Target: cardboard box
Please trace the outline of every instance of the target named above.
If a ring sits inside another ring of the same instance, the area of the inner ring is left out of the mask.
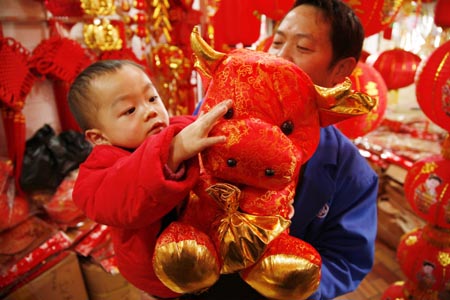
[[[88,261],[82,261],[81,266],[86,286],[90,300],[141,300],[143,296],[143,292],[131,284],[120,274],[111,274],[106,272],[103,268],[98,265]]]
[[[83,300],[87,300],[88,298],[87,292],[84,283],[77,256],[73,251],[66,251],[63,259],[37,277],[33,279],[4,298],[4,300],[46,300],[50,299]]]

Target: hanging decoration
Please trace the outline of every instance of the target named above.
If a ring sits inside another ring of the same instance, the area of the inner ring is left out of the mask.
[[[83,31],[84,41],[88,48],[98,51],[118,50],[122,48],[123,44],[123,40],[121,39],[119,29],[111,23],[110,19],[105,17],[116,13],[116,5],[113,0],[99,1],[81,0],[81,7],[85,14],[93,17],[92,23],[83,25]]]
[[[6,138],[8,155],[13,164],[16,187],[18,194],[22,193],[19,181],[22,168],[22,164],[25,147],[25,132],[26,128],[25,121],[25,117],[22,111],[25,104],[25,99],[31,90],[36,78],[29,68],[28,61],[30,55],[28,50],[23,47],[20,43],[12,38],[7,37],[5,38],[0,38],[0,64],[2,67],[0,71],[0,106]]]
[[[356,117],[337,123],[335,126],[341,130],[348,138],[353,139],[363,136],[377,128],[383,120],[387,105],[387,87],[382,77],[378,71],[366,63],[360,61],[350,76],[353,90],[367,94],[377,100],[376,106],[366,115]]]
[[[163,35],[166,43],[171,43],[172,41],[171,35],[172,27],[169,17],[169,12],[170,4],[168,0],[152,0],[151,5],[153,9],[153,13],[151,17],[152,25],[152,31],[151,33],[155,41],[160,41]],[[142,5],[145,5],[145,0],[135,0],[142,3]],[[142,9],[146,9],[143,6]]]
[[[80,0],[45,0],[44,3],[46,8],[53,16],[70,17],[82,17],[84,13],[83,9],[81,8],[81,4]]]
[[[216,50],[226,52],[234,48],[238,45],[249,46],[256,42],[260,34],[260,19],[254,5],[254,1],[228,0],[226,1],[219,1],[218,9],[214,16],[211,19],[214,30],[214,47]]]
[[[435,49],[428,58],[424,61],[423,66],[419,68],[416,83],[416,94],[419,105],[425,115],[435,123],[447,131],[450,131],[450,41],[448,41]]]
[[[407,233],[401,239],[397,251],[397,259],[403,272],[407,277],[406,281],[395,284],[388,288],[383,295],[382,300],[397,299],[417,299],[436,300],[449,299],[450,295],[450,186],[450,137],[448,134],[442,145],[441,154],[428,157],[418,161],[409,169],[404,183],[405,195],[414,212],[427,222],[425,226]]]
[[[190,82],[192,69],[193,67],[190,59],[185,56],[183,51],[178,46],[163,44],[153,48],[153,61],[152,63],[155,69],[156,79],[162,88],[160,89],[161,97],[165,101],[165,105],[171,115],[175,115],[188,114],[192,113],[195,107],[195,96],[193,93],[193,88]]]
[[[365,36],[367,37],[380,32],[385,29],[393,23],[402,5],[403,0],[380,0],[370,1],[348,0],[343,0],[351,7],[352,7],[356,14],[360,19],[365,30]]]
[[[256,1],[255,8],[258,13],[266,15],[269,18],[275,21],[281,20],[285,15],[293,6],[295,1],[293,0],[260,0]]]
[[[450,229],[450,140],[448,137],[443,146],[441,155],[436,155],[425,158],[415,163],[409,171],[406,177],[404,185],[405,195],[416,214],[433,226],[437,226],[444,229]]]
[[[421,59],[418,55],[400,48],[395,48],[389,50],[383,51],[374,62],[373,66],[382,76],[389,90],[402,88],[410,85],[414,83],[415,74]]]

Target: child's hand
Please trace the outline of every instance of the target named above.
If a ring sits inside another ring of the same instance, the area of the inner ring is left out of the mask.
[[[208,136],[210,131],[218,119],[224,116],[228,110],[232,107],[232,100],[225,100],[217,105],[208,112],[199,116],[196,121],[186,127],[175,136],[171,144],[168,163],[168,167],[175,172],[182,162],[196,155],[205,149],[217,143],[225,142],[226,138],[225,136],[216,136],[210,137]]]

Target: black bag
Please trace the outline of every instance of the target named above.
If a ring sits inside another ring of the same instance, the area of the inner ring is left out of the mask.
[[[26,144],[20,181],[21,188],[26,192],[43,191],[55,191],[64,178],[73,170],[79,167],[78,165],[84,161],[92,150],[92,145],[87,141],[82,133],[71,130],[65,131],[56,136],[53,128],[46,124],[35,133],[33,137],[26,141]]]

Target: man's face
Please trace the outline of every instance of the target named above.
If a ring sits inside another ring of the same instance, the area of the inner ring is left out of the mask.
[[[330,37],[330,24],[323,16],[322,12],[317,8],[310,5],[300,5],[289,12],[282,21],[275,33],[273,42],[268,52],[280,56],[293,62],[307,73],[315,84],[326,87],[331,87],[340,82],[335,77],[333,68],[329,67],[332,60],[333,52]]]

